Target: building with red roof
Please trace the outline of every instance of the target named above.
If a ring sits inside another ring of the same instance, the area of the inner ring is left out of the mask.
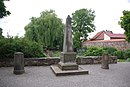
[[[125,35],[123,34],[115,34],[111,31],[109,31],[105,30],[107,31],[102,31],[97,33],[95,36],[90,39],[91,41],[94,40],[105,40],[118,39],[125,39]]]
[[[107,47],[107,46],[110,47],[114,47],[120,50],[124,50],[129,48],[130,46],[130,45],[125,39],[126,36],[123,34],[115,34],[111,31],[105,30],[107,31],[103,31],[99,32],[91,38],[91,39],[84,42],[83,41],[83,46],[92,46]]]

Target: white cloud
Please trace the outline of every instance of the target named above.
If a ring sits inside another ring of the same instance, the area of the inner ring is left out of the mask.
[[[94,11],[95,10],[96,17],[95,20],[96,30],[91,36],[97,32],[103,30],[111,30],[115,33],[123,33],[124,31],[120,27],[118,24],[118,22],[120,18],[122,15],[122,11],[125,10],[130,10],[130,3],[128,3],[128,0],[10,0],[8,3],[6,0],[5,4],[10,12],[11,12],[11,15],[5,18],[0,21],[0,26],[4,29],[3,33],[6,37],[7,32],[9,32],[9,34],[14,36],[18,34],[19,32],[19,36],[23,36],[25,32],[24,31],[24,26],[28,24],[30,20],[28,19],[32,17],[32,16],[36,17],[39,16],[42,11],[51,9],[55,10],[55,11],[58,16],[58,17],[62,18],[64,22],[67,16],[67,15],[71,15],[74,11],[82,8],[86,8],[90,9],[91,7]]]

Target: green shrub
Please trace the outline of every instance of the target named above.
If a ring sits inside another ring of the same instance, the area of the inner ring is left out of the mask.
[[[17,52],[23,52],[24,53],[24,57],[26,58],[37,57],[41,57],[45,56],[42,51],[41,47],[38,43],[34,42],[28,41],[22,38],[14,38],[16,39],[12,38],[3,38],[5,39],[0,39],[0,58],[13,58],[14,57],[14,53]]]
[[[117,62],[126,62],[126,60],[124,59],[117,59]]]
[[[86,56],[102,56],[103,53],[107,53],[112,56],[115,55],[115,51],[117,51],[115,48],[111,47],[87,47],[86,53],[85,51],[83,55]]]
[[[88,47],[85,53],[84,52],[84,56],[101,56],[104,50],[102,48],[98,47]]]
[[[126,62],[130,62],[130,58],[127,58]]]
[[[118,50],[116,51],[115,52],[115,57],[116,55],[118,59],[124,59],[124,54],[123,56],[124,51]]]
[[[130,58],[130,49],[126,50],[125,50],[123,55],[125,59]]]
[[[53,55],[51,56],[55,57],[59,57],[61,55],[61,51],[53,51]]]
[[[103,50],[109,54],[109,55],[114,56],[116,51],[117,51],[117,49],[113,47],[103,47]]]

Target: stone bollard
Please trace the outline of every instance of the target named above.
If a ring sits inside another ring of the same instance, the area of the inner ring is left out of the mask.
[[[109,55],[107,54],[103,54],[101,64],[101,68],[104,69],[109,69]]]
[[[13,73],[18,75],[19,74],[23,74],[25,72],[24,67],[24,54],[21,52],[16,52],[14,55],[14,69]]]

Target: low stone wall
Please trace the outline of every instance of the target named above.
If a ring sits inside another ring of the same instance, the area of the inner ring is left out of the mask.
[[[79,64],[81,65],[88,64],[101,64],[101,62],[102,56],[89,56],[85,57],[78,57],[76,61],[78,65]],[[110,64],[117,63],[117,57],[115,56],[110,56],[109,61]]]
[[[60,58],[58,57],[51,57],[47,58],[25,58],[24,61],[25,66],[43,66],[47,65],[58,64],[60,62]],[[81,64],[100,64],[101,62],[101,57],[103,56],[88,56],[86,57],[77,57],[77,58],[76,60],[77,64],[83,65]],[[8,67],[13,66],[13,63],[14,59],[12,58],[8,59],[0,59],[0,67]],[[117,63],[117,57],[115,56],[111,56],[110,59],[109,63]]]
[[[26,58],[25,61],[25,66],[40,66],[47,65],[58,64],[60,61],[59,57],[51,57],[49,58]]]
[[[48,65],[57,64],[61,61],[60,60],[58,57],[52,57],[48,58],[24,58],[24,65],[27,66],[39,66]],[[14,59],[12,58],[8,59],[0,59],[0,67],[7,67],[15,65],[14,64]]]

